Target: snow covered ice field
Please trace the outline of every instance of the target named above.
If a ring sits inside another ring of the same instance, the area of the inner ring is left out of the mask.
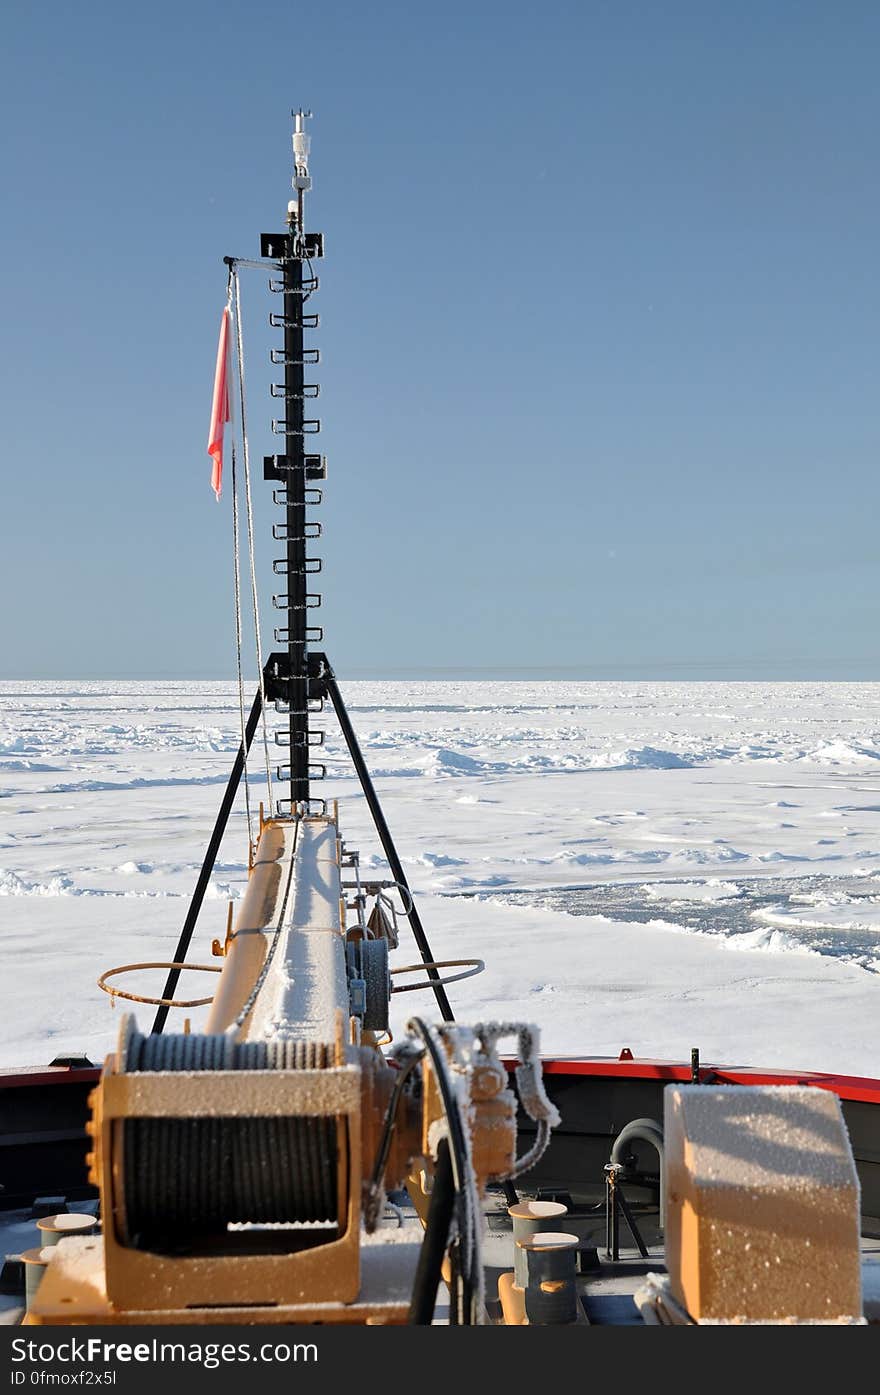
[[[880,1005],[880,683],[345,682],[343,690],[437,958],[482,957],[487,971],[448,990],[458,1018],[521,1017],[539,1024],[546,1053],[617,1055],[625,1045],[638,1055],[684,1058],[698,1045],[704,1061],[880,1074],[876,1027]],[[0,1065],[39,1064],[62,1052],[83,1051],[99,1062],[115,1041],[120,1016],[94,982],[101,970],[130,961],[171,958],[239,738],[238,694],[227,682],[20,682],[0,683]],[[223,935],[227,902],[243,895],[248,833],[240,794],[190,951],[193,962],[210,962],[210,941]],[[385,865],[331,713],[326,714],[327,795],[339,798],[342,836],[379,875]],[[414,1011],[437,1017],[431,993],[408,993],[392,1000],[396,1031]],[[262,744],[257,741],[249,764],[253,805],[266,796]],[[181,980],[182,997],[208,996],[216,980],[193,972]],[[159,993],[163,974],[129,975],[123,986]],[[397,963],[419,957],[405,925]],[[135,1008],[141,1027],[149,1026],[151,1008]]]

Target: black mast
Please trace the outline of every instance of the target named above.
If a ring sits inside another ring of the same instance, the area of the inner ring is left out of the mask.
[[[300,238],[301,216],[291,212],[288,219],[290,255],[284,259],[285,446],[287,458],[286,514],[288,610],[290,796],[292,804],[308,800],[308,685],[306,632],[305,515],[303,316],[303,281]],[[301,190],[297,201],[300,211],[303,203]]]
[[[273,655],[278,681],[272,684],[278,709],[288,714],[288,730],[275,733],[278,745],[289,748],[289,762],[278,767],[278,780],[289,781],[289,799],[278,800],[278,813],[310,802],[310,779],[323,777],[325,767],[310,765],[310,746],[322,744],[323,732],[309,730],[309,641],[323,638],[320,628],[308,625],[308,611],[320,605],[320,594],[308,592],[309,578],[321,570],[320,558],[306,556],[307,539],[320,537],[320,523],[306,521],[307,504],[320,502],[320,490],[308,487],[310,481],[325,478],[324,458],[306,451],[306,438],[320,431],[320,420],[306,417],[306,401],[318,397],[319,385],[305,381],[305,367],[319,363],[319,349],[304,347],[304,330],[318,328],[318,315],[305,312],[305,303],[319,285],[310,263],[323,255],[323,235],[304,232],[304,193],[312,186],[308,170],[309,141],[304,122],[312,114],[300,111],[294,114],[293,150],[295,171],[292,182],[296,197],[288,204],[287,233],[262,235],[261,254],[281,262],[282,280],[269,282],[272,290],[283,295],[283,313],[270,315],[270,325],[283,329],[283,349],[271,352],[271,362],[284,365],[284,384],[272,384],[272,395],[283,400],[283,417],[273,420],[273,430],[284,437],[284,454],[264,458],[264,476],[283,481],[285,488],[275,491],[275,499],[285,509],[285,522],[273,528],[273,537],[286,543],[285,557],[274,560],[274,572],[286,578],[286,591],[272,597],[275,608],[286,613],[287,625],[275,627],[275,641],[286,646],[286,652]]]
[[[283,647],[270,653],[221,806],[162,997],[171,999],[195,928],[204,895],[262,709],[262,695],[289,719],[286,729],[275,732],[277,746],[289,749],[289,763],[278,766],[278,779],[289,784],[289,796],[276,800],[276,814],[326,811],[326,802],[310,796],[310,782],[326,777],[326,765],[310,761],[312,749],[323,745],[324,731],[310,727],[309,714],[322,711],[326,699],[331,700],[395,880],[404,895],[409,920],[441,1013],[446,1022],[454,1018],[413,898],[331,667],[323,651],[309,653],[309,645],[323,642],[322,627],[308,624],[309,612],[321,606],[321,593],[309,590],[309,579],[321,571],[321,559],[307,554],[307,543],[321,537],[321,523],[306,518],[306,510],[322,503],[321,483],[326,477],[326,457],[307,451],[307,438],[320,431],[320,419],[306,417],[307,403],[319,395],[319,384],[305,381],[306,369],[320,363],[320,350],[304,345],[304,332],[318,328],[319,316],[304,307],[319,283],[311,264],[323,257],[323,234],[304,232],[303,195],[312,187],[308,170],[309,140],[303,123],[312,115],[301,110],[294,115],[294,199],[288,204],[287,231],[261,235],[261,257],[275,263],[282,276],[269,282],[270,291],[283,296],[283,312],[269,314],[270,326],[283,329],[283,347],[270,350],[270,362],[283,368],[283,383],[272,383],[271,394],[283,404],[283,415],[272,421],[273,431],[284,438],[284,452],[264,457],[264,477],[281,485],[272,492],[275,502],[284,509],[284,522],[273,526],[273,538],[286,544],[284,556],[273,560],[273,573],[283,579],[286,589],[273,595],[273,608],[286,614],[287,624],[274,627],[274,641]],[[152,1032],[162,1033],[168,1009],[163,1004],[157,1013]]]

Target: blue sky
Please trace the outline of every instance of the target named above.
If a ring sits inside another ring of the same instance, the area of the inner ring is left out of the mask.
[[[4,296],[0,327],[3,493],[0,533],[4,597],[0,673],[8,677],[234,676],[230,501],[214,504],[205,447],[225,254],[256,256],[261,232],[279,228],[288,196],[291,106],[314,109],[310,225],[326,235],[320,304],[322,446],[331,470],[322,516],[326,646],[339,674],[489,673],[504,676],[880,679],[878,517],[880,287],[877,273],[880,8],[867,0],[827,3],[391,4],[285,3],[26,4],[13,0],[4,23],[2,67]],[[265,358],[273,342],[262,275],[249,272],[245,286],[252,452],[273,449]],[[272,589],[269,488],[258,481],[259,570],[266,601]]]

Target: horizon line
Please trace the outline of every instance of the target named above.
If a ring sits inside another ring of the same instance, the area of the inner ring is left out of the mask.
[[[705,665],[682,664],[661,669],[648,669],[638,665],[614,667],[579,665],[507,666],[419,666],[378,668],[356,666],[344,672],[335,671],[338,681],[425,681],[438,680],[493,681],[538,681],[634,682],[824,682],[873,683],[880,681],[880,672],[792,669],[734,669]],[[30,673],[0,674],[0,683],[141,682],[196,682],[237,684],[235,673],[147,671],[141,672],[50,674]],[[258,686],[256,674],[244,679],[247,688]]]

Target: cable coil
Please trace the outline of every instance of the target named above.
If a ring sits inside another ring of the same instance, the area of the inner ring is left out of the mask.
[[[129,1119],[123,1125],[123,1233],[131,1247],[162,1253],[185,1253],[208,1243],[214,1253],[241,1250],[242,1237],[229,1235],[229,1225],[339,1223],[337,1120],[333,1117],[217,1117]],[[224,1035],[142,1035],[136,1032],[129,1038],[121,1066],[126,1073],[192,1071],[314,1070],[330,1066],[330,1047],[309,1041],[238,1042]]]

